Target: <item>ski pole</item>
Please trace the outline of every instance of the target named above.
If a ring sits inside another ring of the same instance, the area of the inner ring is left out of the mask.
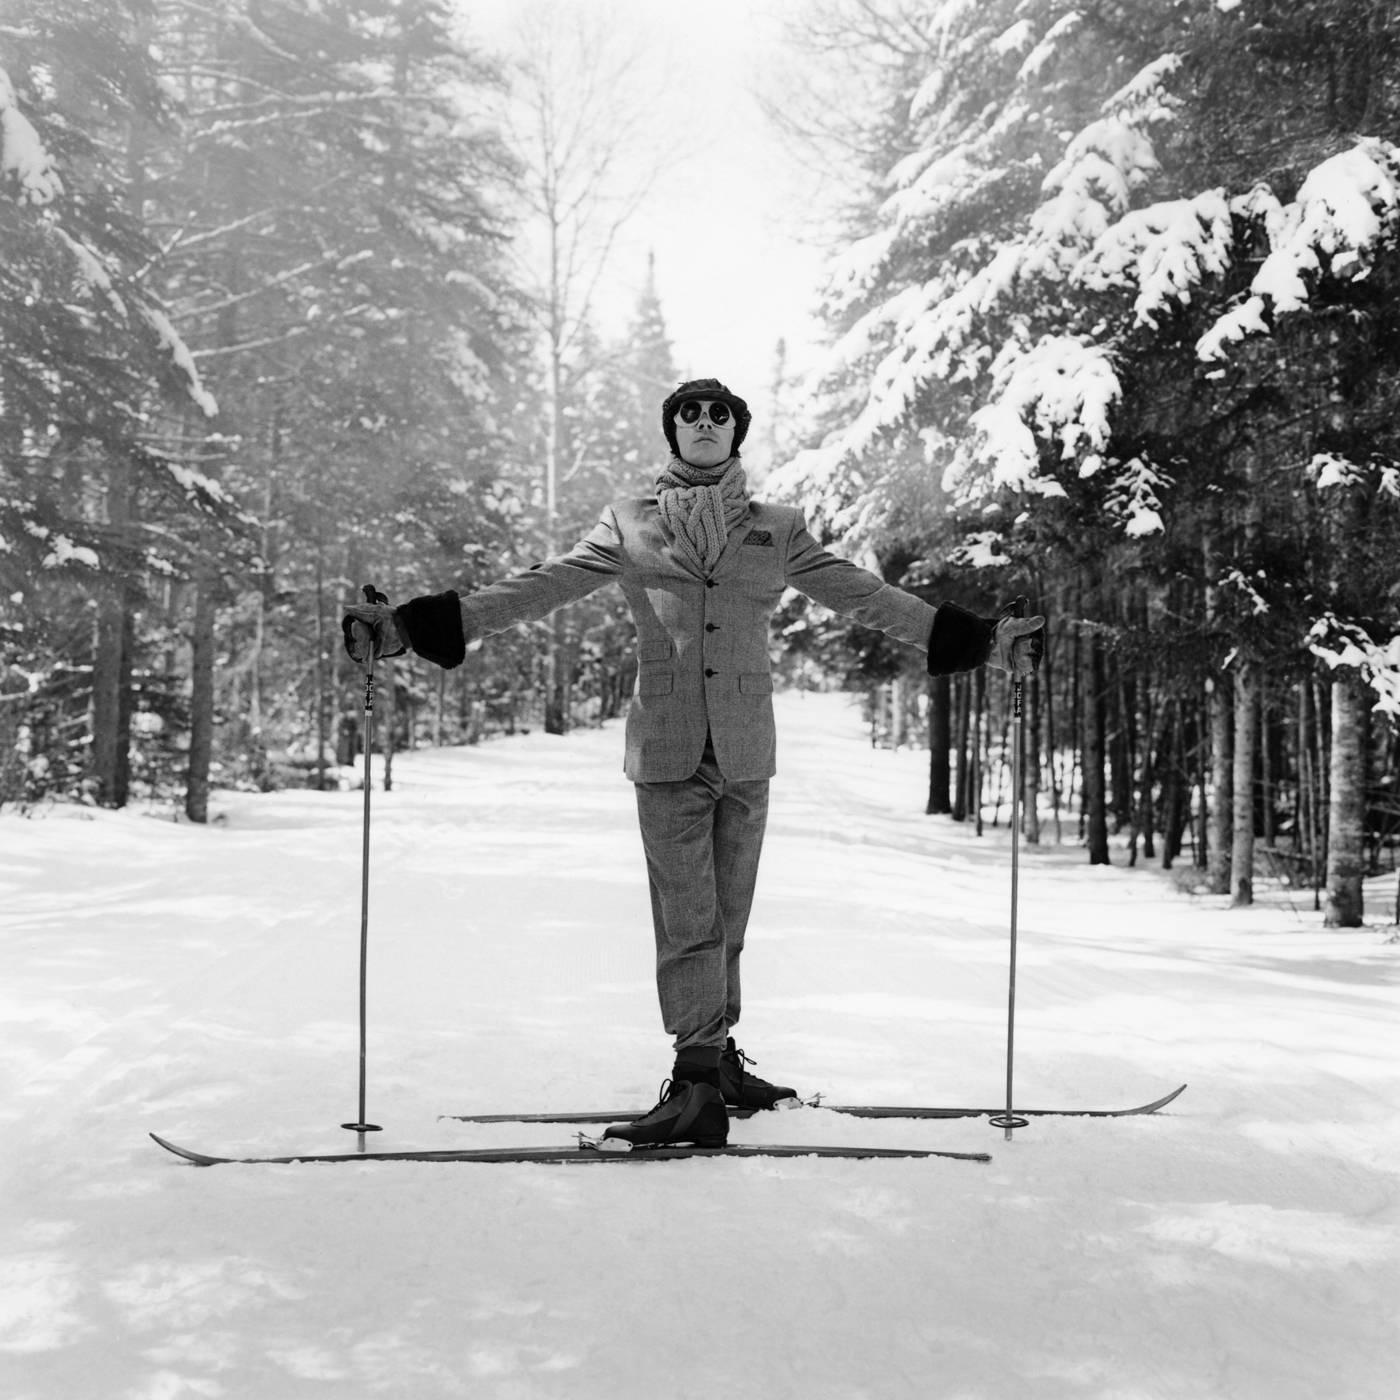
[[[373,643],[371,639],[364,689],[362,866],[359,983],[359,1053],[358,1108],[356,1121],[341,1124],[342,1128],[357,1132],[357,1150],[365,1151],[365,1133],[382,1130],[381,1125],[366,1122],[367,1017],[367,967],[371,788],[371,757],[373,742],[374,691],[375,685]],[[368,584],[361,587],[368,603],[387,603],[387,597]]]
[[[1015,1007],[1016,997],[1018,896],[1023,714],[1023,678],[1013,671],[1011,736],[1012,744],[1010,954],[1009,960],[1006,1067],[1006,1093],[1005,1112],[989,1119],[991,1125],[1003,1128],[1006,1142],[1011,1140],[1014,1129],[1027,1126],[1028,1120],[1013,1113]],[[1014,599],[1007,612],[1012,616],[1025,616],[1030,605],[1024,596]]]

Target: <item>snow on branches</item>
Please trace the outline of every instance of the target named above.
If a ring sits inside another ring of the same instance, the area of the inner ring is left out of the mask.
[[[1270,332],[1277,318],[1307,309],[1321,282],[1366,279],[1379,256],[1400,243],[1400,146],[1369,137],[1315,165],[1286,204],[1267,183],[1232,191],[1223,185],[1152,202],[1149,195],[1160,174],[1156,134],[1179,117],[1184,98],[1172,89],[1184,65],[1180,53],[1164,52],[1121,79],[1090,121],[1064,133],[1062,150],[1039,181],[1039,198],[992,232],[1004,211],[997,199],[1018,146],[1005,140],[1007,111],[1033,111],[1038,86],[1053,95],[1055,56],[1082,39],[1075,12],[1055,6],[998,7],[980,23],[966,4],[939,7],[941,28],[913,108],[923,130],[919,144],[892,167],[877,226],[832,269],[831,300],[852,313],[832,352],[832,372],[863,383],[857,412],[823,445],[826,462],[858,459],[889,438],[914,441],[933,423],[944,443],[945,485],[970,504],[1006,489],[1054,494],[1067,469],[1084,478],[1104,471],[1109,509],[1130,537],[1162,530],[1162,499],[1172,480],[1140,455],[1112,452],[1113,416],[1123,398],[1114,360],[1186,307],[1201,307],[1195,352],[1211,378],[1240,340]],[[951,105],[975,41],[1002,73],[1003,99],[955,132],[932,99]],[[1211,304],[1236,267],[1264,253],[1247,290],[1231,303]],[[957,211],[986,203],[991,223],[959,226]]]
[[[1044,179],[1043,191],[1048,197],[1031,216],[1029,245],[1065,249],[1084,249],[1102,236],[1111,221],[1127,213],[1134,193],[1145,186],[1159,167],[1151,138],[1132,117],[1114,114],[1091,123],[1071,139],[1061,160]]]
[[[19,109],[12,83],[4,69],[0,67],[0,182],[15,189],[17,201],[21,204],[40,206],[48,204],[61,194],[63,188],[52,159],[34,127]]]
[[[1373,711],[1400,721],[1400,635],[1393,636],[1385,643],[1376,642],[1356,623],[1342,620],[1329,612],[1313,624],[1306,636],[1307,649],[1332,669],[1349,668],[1355,669],[1376,695]]]
[[[1072,337],[1046,336],[1028,348],[1012,344],[991,367],[995,393],[992,401],[972,415],[971,425],[979,438],[972,461],[956,461],[945,484],[955,491],[977,461],[991,467],[992,485],[1049,494],[1064,494],[1056,480],[1038,476],[1038,442],[1055,444],[1060,460],[1077,465],[1080,476],[1093,475],[1103,464],[1102,454],[1111,437],[1110,413],[1122,392],[1110,359],[1102,349]]]
[[[1115,252],[1094,253],[1159,170],[1150,128],[1170,117],[1175,106],[1164,89],[1178,61],[1166,54],[1139,71],[1104,102],[1098,117],[1067,139],[1058,159],[1041,180],[1041,198],[1010,237],[968,236],[950,245],[921,283],[891,273],[901,237],[937,226],[944,215],[1000,181],[1005,112],[963,145],[935,154],[926,147],[901,161],[890,174],[895,187],[880,211],[883,228],[851,249],[833,276],[833,297],[855,300],[877,286],[882,294],[855,319],[835,349],[834,361],[866,376],[868,389],[862,411],[828,447],[838,455],[861,455],[881,435],[909,427],[913,410],[932,385],[965,386],[986,402],[970,412],[974,441],[963,448],[958,469],[965,489],[979,479],[992,488],[1037,482],[1038,434],[1064,460],[1095,471],[1108,438],[1107,412],[1120,393],[1108,355],[1079,333],[1033,334],[1030,326],[1051,320],[1075,285],[1124,279],[1146,257],[1159,268],[1148,298],[1180,285],[1188,275],[1163,245],[1169,233],[1146,222]],[[1003,31],[1002,54],[1028,52],[1015,77],[1014,108],[1076,25],[1064,15],[1033,45],[1025,28]]]
[[[49,154],[34,127],[18,108],[13,86],[4,69],[0,67],[0,182],[17,190],[17,203],[42,210],[41,221],[49,236],[65,250],[72,262],[76,284],[91,296],[101,299],[119,321],[130,322],[129,300],[135,303],[138,318],[176,369],[187,394],[205,415],[212,418],[218,411],[217,403],[202,381],[191,352],[164,311],[134,286],[125,298],[118,288],[123,279],[99,251],[65,225],[62,214],[49,207],[65,190]]]
[[[1377,138],[1364,138],[1348,150],[1324,160],[1306,176],[1295,199],[1283,207],[1262,205],[1270,251],[1253,279],[1246,298],[1221,316],[1197,343],[1197,355],[1203,362],[1221,362],[1228,357],[1229,347],[1251,335],[1268,333],[1275,317],[1304,310],[1321,278],[1355,281],[1368,276],[1377,253],[1400,240],[1400,146]]]
[[[1307,469],[1318,490],[1368,484],[1374,480],[1381,495],[1400,501],[1400,467],[1388,459],[1376,455],[1367,463],[1358,463],[1332,452],[1315,453]]]
[[[141,317],[156,337],[162,351],[171,361],[179,373],[188,395],[205,416],[212,418],[218,414],[218,405],[212,393],[205,387],[192,353],[164,311],[155,306],[143,305],[140,309]]]
[[[24,530],[46,547],[47,551],[42,557],[40,567],[46,570],[75,566],[95,570],[100,567],[99,557],[91,548],[77,544],[66,534],[31,520],[25,523]]]
[[[1140,455],[1120,464],[1115,464],[1114,483],[1107,500],[1107,508],[1114,517],[1122,522],[1125,534],[1135,538],[1161,532],[1163,528],[1159,491],[1174,485],[1172,477],[1144,456]]]
[[[1165,201],[1128,212],[1103,234],[1072,271],[1072,281],[1093,291],[1136,290],[1133,324],[1157,329],[1161,315],[1174,303],[1189,303],[1196,286],[1207,277],[1221,275],[1231,266],[1234,206],[1221,189],[1213,189],[1190,199]]]

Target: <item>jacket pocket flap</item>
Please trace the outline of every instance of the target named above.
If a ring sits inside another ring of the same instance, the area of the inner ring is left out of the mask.
[[[664,661],[670,659],[673,652],[673,645],[669,638],[641,640],[638,649],[638,657],[641,662],[648,662]]]
[[[774,687],[771,673],[752,673],[739,675],[739,693],[753,695],[772,694]]]
[[[640,673],[637,685],[637,693],[639,697],[668,695],[674,692],[674,674],[668,670],[664,672]]]

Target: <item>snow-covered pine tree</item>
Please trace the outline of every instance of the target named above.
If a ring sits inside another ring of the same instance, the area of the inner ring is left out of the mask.
[[[1031,1],[1013,5],[901,4],[902,33],[923,35],[925,80],[911,99],[904,67],[884,97],[904,115],[911,144],[833,270],[834,381],[860,385],[860,408],[794,470],[817,500],[849,489],[865,511],[890,487],[881,461],[892,441],[912,444],[976,520],[979,558],[987,545],[1037,560],[1062,599],[1071,573],[1091,566],[1114,587],[1085,594],[1082,621],[1111,641],[1110,662],[1141,674],[1164,700],[1182,704],[1209,678],[1223,735],[1236,731],[1228,685],[1235,671],[1287,681],[1311,663],[1300,642],[1332,586],[1315,566],[1317,502],[1308,505],[1307,463],[1337,437],[1342,403],[1348,460],[1368,463],[1381,499],[1393,459],[1395,333],[1389,321],[1395,245],[1387,135],[1395,130],[1396,19],[1390,7],[1340,0],[1294,6],[1124,3],[1091,9]],[[1359,625],[1381,656],[1397,630],[1395,599]],[[1227,743],[1216,745],[1216,806],[1228,790]],[[1380,511],[1371,540],[1394,539],[1394,512]],[[1236,754],[1241,774],[1259,774],[1261,756]],[[1240,798],[1254,807],[1256,780]]]
[[[179,319],[217,383],[238,448],[225,467],[227,482],[259,520],[253,567],[209,557],[192,615],[202,639],[194,682],[199,717],[186,804],[197,820],[206,810],[216,699],[237,718],[227,741],[230,758],[272,751],[272,764],[232,770],[256,781],[274,781],[284,759],[328,769],[332,746],[349,759],[355,742],[353,687],[338,645],[335,615],[367,577],[395,596],[461,580],[478,553],[497,554],[508,534],[499,482],[509,431],[500,398],[518,360],[519,303],[502,271],[506,228],[492,204],[511,168],[483,114],[480,91],[495,80],[491,66],[455,36],[450,8],[434,0],[306,6],[288,1],[212,11],[172,7],[162,49],[169,81],[184,97],[186,119],[159,205]]]
[[[160,682],[140,659],[132,618],[146,578],[168,558],[168,548],[144,519],[147,508],[227,521],[231,505],[186,456],[171,452],[151,431],[151,414],[164,398],[203,419],[216,407],[146,272],[157,253],[143,229],[138,151],[167,112],[147,54],[137,38],[145,8],[120,4],[100,8],[46,0],[25,8],[23,23],[5,24],[7,69],[0,77],[4,183],[0,201],[6,256],[0,277],[0,392],[5,474],[4,561],[16,571],[10,583],[12,664],[25,676],[25,699],[6,707],[17,762],[0,797],[85,793],[98,802],[121,806],[129,793],[132,715],[146,714],[146,733],[157,733],[170,710]]]

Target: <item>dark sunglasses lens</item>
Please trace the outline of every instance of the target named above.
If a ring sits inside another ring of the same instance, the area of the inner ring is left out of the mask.
[[[680,405],[679,416],[682,422],[687,425],[695,423],[700,417],[702,406],[701,401],[691,400]],[[714,426],[723,426],[729,422],[730,412],[729,407],[721,402],[712,402],[709,407],[708,418]]]

